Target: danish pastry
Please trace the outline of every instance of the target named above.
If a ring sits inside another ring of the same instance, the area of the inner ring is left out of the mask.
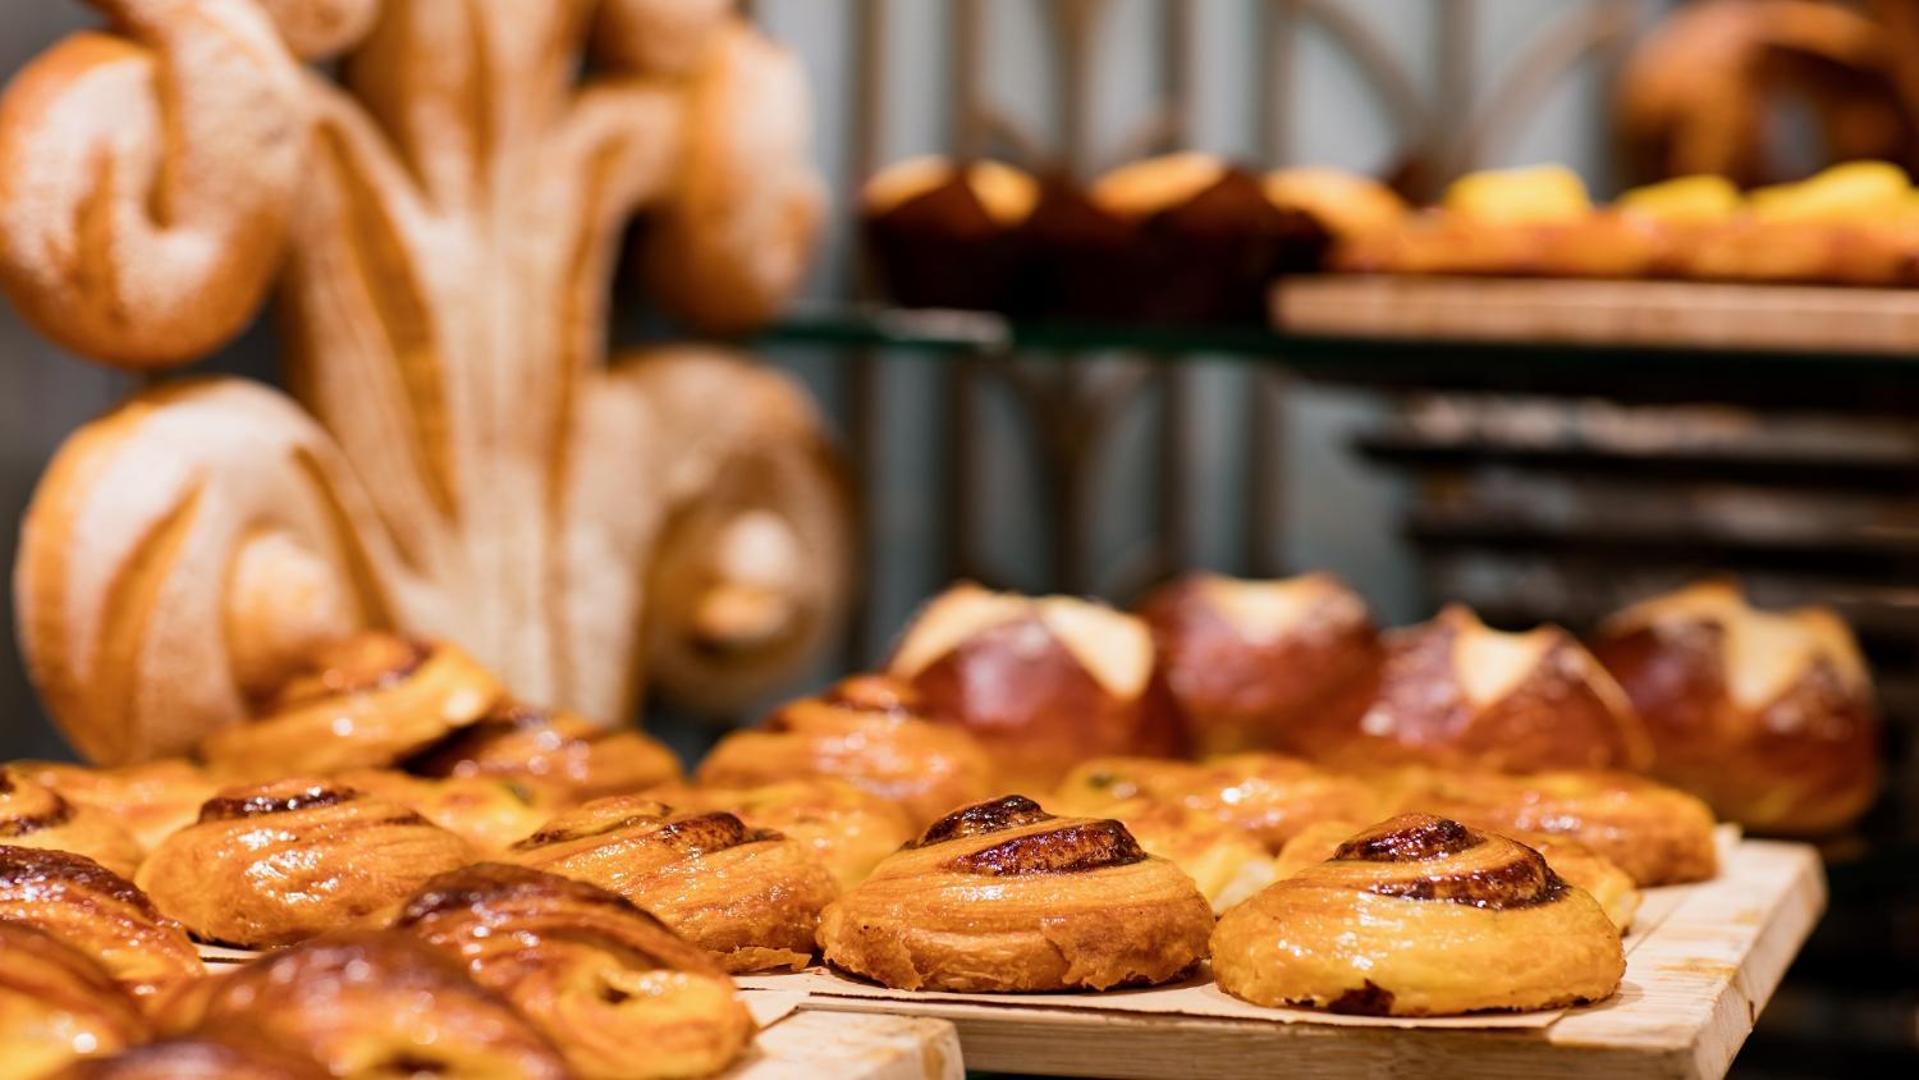
[[[228,789],[206,803],[197,823],[168,837],[143,864],[136,879],[159,907],[204,940],[242,947],[262,948],[289,944],[352,923],[411,894],[430,877],[471,862],[475,853],[465,841],[404,807],[333,782],[311,778],[292,778],[258,786]]]
[[[928,721],[915,691],[907,683],[882,675],[859,675],[844,680],[820,695],[790,702],[774,712],[760,728],[728,734],[701,763],[696,774],[700,784],[724,787],[748,787],[801,776],[837,777],[902,807],[916,830],[953,808],[994,795],[993,767],[981,745],[965,731]]]
[[[0,1060],[10,1076],[39,1077],[88,1054],[108,1054],[149,1037],[149,1024],[134,1001],[88,956],[29,926],[0,919]]]
[[[475,981],[503,995],[556,1044],[577,1076],[594,1080],[706,1076],[721,1070],[742,1052],[755,1026],[727,976],[711,957],[623,898],[592,885],[520,867],[487,862],[436,877],[404,905],[393,926],[419,937],[464,964]]]
[[[105,812],[72,801],[30,780],[10,766],[0,769],[0,844],[80,853],[121,875],[132,875],[143,854],[137,842]]]
[[[1096,799],[1077,806],[1069,799],[1055,800],[1055,808],[1065,812],[1110,817],[1122,823],[1148,854],[1169,860],[1191,878],[1218,914],[1277,880],[1275,862],[1265,847],[1244,830],[1175,802],[1161,802],[1142,795],[1120,800]]]
[[[1246,832],[1275,854],[1301,828],[1321,820],[1368,820],[1377,816],[1378,796],[1359,778],[1327,771],[1306,762],[1274,754],[1246,753],[1215,758],[1198,764],[1147,759],[1108,758],[1089,761],[1069,775],[1060,792],[1063,804],[1085,813],[1100,813],[1101,800],[1122,800],[1140,796],[1156,801],[1180,805]]]
[[[896,989],[970,991],[1094,990],[1168,982],[1191,970],[1204,957],[1212,910],[1191,879],[1170,862],[1148,855],[1122,824],[1113,820],[1054,817],[1028,798],[1014,795],[956,810],[929,826],[909,847],[883,861],[867,880],[825,908],[818,937],[828,963]]]
[[[383,799],[415,812],[440,827],[466,840],[479,853],[495,853],[532,834],[559,809],[559,801],[543,786],[475,776],[440,779],[421,778],[393,770],[363,769],[340,773],[331,780],[367,795]]]
[[[804,845],[770,830],[750,828],[731,813],[678,813],[648,796],[633,795],[602,798],[561,814],[503,856],[506,861],[591,883],[619,894],[660,919],[690,941],[717,954],[724,969],[734,973],[805,966],[811,956],[820,909],[837,893],[831,874]]]
[[[461,728],[406,761],[406,771],[428,777],[482,777],[539,783],[570,804],[635,791],[681,778],[680,762],[667,747],[631,728],[605,729],[572,712],[544,709],[503,698],[479,720]]]
[[[92,1058],[73,1064],[48,1080],[327,1080],[332,1075],[311,1059],[267,1046],[262,1040],[186,1035],[130,1048],[106,1058]]]
[[[841,890],[852,887],[869,874],[875,865],[911,839],[915,833],[903,810],[840,779],[806,778],[742,788],[670,785],[650,790],[646,794],[683,812],[726,812],[736,814],[749,828],[770,829],[805,845],[830,872]]]
[[[110,768],[94,768],[59,762],[15,762],[12,768],[18,774],[48,788],[74,804],[105,813],[129,833],[143,851],[151,850],[167,835],[195,821],[201,805],[216,792],[217,786],[200,768],[185,759],[171,758]]]
[[[1332,857],[1281,880],[1222,916],[1211,940],[1214,973],[1222,990],[1255,1004],[1307,1006],[1369,1015],[1430,1016],[1489,1010],[1543,1009],[1604,999],[1613,993],[1625,971],[1619,931],[1592,896],[1564,881],[1538,853],[1508,839],[1428,815],[1404,815],[1368,829],[1339,846]]]
[[[133,884],[86,857],[62,851],[0,846],[0,921],[36,927],[89,956],[138,1001],[156,1008],[187,984],[204,974],[202,962],[183,928],[159,912],[151,900]]]

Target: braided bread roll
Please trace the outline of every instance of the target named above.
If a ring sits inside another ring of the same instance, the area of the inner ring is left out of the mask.
[[[828,778],[805,778],[748,787],[668,785],[648,790],[646,794],[682,812],[725,812],[735,814],[751,828],[773,830],[802,844],[828,869],[841,891],[851,888],[865,878],[880,861],[912,839],[915,831],[901,809],[844,781]]]
[[[0,1061],[12,1076],[38,1077],[87,1054],[109,1054],[150,1037],[149,1024],[136,1004],[90,957],[47,934],[23,924],[0,920]]]
[[[110,1057],[82,1060],[51,1076],[47,1080],[328,1080],[331,1074],[309,1058],[265,1045],[261,1040],[230,1036],[187,1035],[132,1047]]]
[[[619,894],[659,918],[686,939],[717,954],[724,970],[736,973],[782,968],[799,970],[810,960],[820,909],[837,894],[832,876],[804,845],[770,830],[750,828],[731,813],[679,813],[643,794],[598,799],[560,815],[504,855],[505,861],[591,883]]]
[[[1617,989],[1625,964],[1619,931],[1592,896],[1562,880],[1538,853],[1511,840],[1428,815],[1403,815],[1351,837],[1327,860],[1281,880],[1222,917],[1211,939],[1213,971],[1223,991],[1266,1006],[1300,1005],[1368,1015],[1431,1016],[1490,1010],[1544,1009],[1605,999]]]
[[[735,732],[722,739],[701,763],[696,774],[700,784],[721,787],[750,787],[801,776],[835,777],[900,806],[918,829],[955,807],[985,799],[995,792],[994,768],[983,747],[966,731],[929,721],[912,686],[884,675],[858,675],[843,680],[818,696],[795,700],[779,708],[757,729]]]
[[[59,851],[0,846],[0,920],[33,926],[88,955],[137,1000],[151,1008],[160,1009],[171,997],[205,973],[197,951],[180,924],[162,914],[150,898],[132,883],[84,856]]]
[[[633,728],[613,729],[600,727],[571,711],[550,710],[503,698],[478,720],[460,728],[406,760],[403,767],[409,772],[426,777],[481,777],[537,784],[568,804],[626,793],[681,779],[680,762],[670,749]]]
[[[1199,764],[1138,758],[1101,758],[1086,762],[1069,774],[1058,794],[1063,804],[1083,813],[1104,813],[1100,805],[1137,797],[1185,807],[1247,833],[1274,854],[1302,828],[1322,820],[1366,820],[1376,816],[1378,797],[1363,781],[1278,754],[1244,753],[1215,758]]]
[[[215,794],[218,786],[197,765],[179,757],[112,768],[93,768],[61,762],[19,761],[9,767],[13,772],[47,788],[72,803],[110,816],[130,834],[142,851],[149,851],[168,835],[196,821],[201,805]]]
[[[1095,990],[1168,982],[1191,970],[1203,958],[1213,913],[1191,880],[1169,861],[1149,856],[1118,821],[1055,817],[1027,798],[1015,795],[962,808],[933,823],[907,848],[884,861],[866,881],[827,907],[820,920],[819,940],[828,963],[894,988],[975,991]]]
[[[0,843],[83,854],[121,876],[131,875],[139,864],[143,853],[137,842],[106,813],[68,799],[20,774],[13,766],[0,768]]]
[[[678,937],[661,922],[619,896],[589,884],[511,865],[483,863],[436,877],[404,905],[393,924],[465,964],[473,980],[501,994],[558,1046],[575,1074],[588,1080],[615,1080],[704,1076],[719,1072],[741,1054],[755,1028],[731,981],[708,953]]]
[[[533,833],[559,809],[561,802],[542,786],[482,777],[422,778],[393,770],[361,769],[341,773],[331,778],[334,782],[416,812],[431,823],[465,840],[477,853],[497,853]]]
[[[239,947],[262,948],[288,944],[356,922],[412,893],[431,876],[470,863],[475,853],[465,841],[402,806],[324,779],[291,778],[255,787],[227,789],[205,805],[197,823],[168,837],[143,864],[136,879],[159,907],[206,940]]]

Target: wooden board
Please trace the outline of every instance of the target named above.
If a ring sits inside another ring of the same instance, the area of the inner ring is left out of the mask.
[[[1706,884],[1648,891],[1647,909],[1657,924],[1628,940],[1628,966],[1620,993],[1601,1005],[1542,1016],[1536,1024],[1512,1017],[1484,1022],[1320,1022],[1298,1010],[1272,1010],[1269,1019],[1238,1019],[1143,1011],[1141,991],[1124,1011],[1102,1003],[1101,995],[1084,995],[1070,1006],[1039,1007],[1020,997],[835,993],[810,974],[744,981],[750,986],[807,991],[800,1010],[895,1014],[950,1020],[956,1025],[969,1068],[1055,1075],[1158,1078],[1206,1075],[1370,1076],[1410,1068],[1442,1075],[1660,1077],[1722,1077],[1824,906],[1824,876],[1815,851],[1808,845],[1743,840],[1730,848],[1719,877]]]
[[[773,1023],[760,1032],[747,1058],[723,1075],[722,1080],[963,1080],[964,1072],[958,1035],[952,1023],[934,1018],[843,1013],[828,1011],[802,1011]]]
[[[1270,312],[1276,327],[1289,334],[1350,338],[1415,339],[1493,343],[1716,349],[1894,355],[1919,359],[1919,290],[1719,284],[1680,282],[1332,275],[1289,278],[1274,286]]]

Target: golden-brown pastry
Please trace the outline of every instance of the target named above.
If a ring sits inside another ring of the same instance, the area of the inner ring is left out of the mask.
[[[1879,789],[1879,726],[1871,678],[1849,628],[1828,608],[1767,612],[1750,608],[1736,587],[1726,583],[1704,583],[1628,608],[1604,624],[1593,648],[1643,715],[1657,751],[1655,774],[1705,798],[1719,814],[1754,829],[1785,833],[1818,833],[1844,827],[1869,808]]]
[[[681,812],[725,812],[735,814],[751,828],[772,830],[801,843],[827,868],[842,891],[864,879],[879,862],[913,838],[915,830],[901,808],[840,779],[815,777],[795,779],[749,787],[666,785],[645,793]]]
[[[701,785],[741,788],[800,776],[836,777],[902,807],[916,830],[957,806],[985,799],[994,793],[994,770],[983,747],[966,731],[928,721],[915,693],[908,684],[885,675],[858,675],[843,680],[820,695],[790,702],[774,712],[760,728],[732,733],[720,741],[700,764],[696,774]]]
[[[883,862],[867,880],[825,908],[818,937],[828,963],[894,988],[963,991],[1029,991],[1107,988],[1165,983],[1192,969],[1204,956],[1212,910],[1191,879],[1165,859],[1149,856],[1119,821],[1054,817],[1023,796],[1014,795],[958,809],[928,827],[913,844]]]
[[[1340,240],[1372,234],[1399,225],[1411,211],[1406,202],[1390,188],[1373,178],[1331,167],[1303,166],[1283,168],[1267,173],[1262,183],[1266,196],[1276,206],[1309,214]]]
[[[136,879],[159,907],[204,940],[235,946],[258,948],[290,944],[331,929],[348,926],[414,892],[426,879],[470,862],[476,853],[465,841],[403,806],[321,778],[291,778],[264,785],[227,789],[203,807],[198,823],[172,834],[143,864]]]
[[[1561,879],[1538,853],[1508,839],[1427,815],[1404,815],[1347,839],[1330,858],[1279,881],[1222,917],[1211,940],[1213,970],[1223,991],[1262,1006],[1301,1005],[1369,1015],[1428,1016],[1488,1010],[1542,1009],[1600,1000],[1613,994],[1625,970],[1619,931],[1591,895]]]
[[[1121,800],[1088,799],[1083,807],[1066,798],[1054,800],[1058,810],[1112,818],[1122,823],[1148,854],[1169,860],[1194,881],[1217,914],[1255,894],[1278,877],[1273,858],[1262,844],[1242,829],[1175,802],[1163,802],[1139,795]]]
[[[481,777],[423,778],[388,769],[358,769],[336,774],[329,781],[412,810],[434,824],[466,840],[477,853],[496,853],[533,833],[561,807],[561,802],[539,784]]]
[[[270,710],[253,721],[216,731],[200,743],[200,754],[214,773],[237,781],[270,780],[291,775],[325,775],[350,768],[387,766],[483,716],[503,692],[497,680],[460,648],[444,642],[429,643],[368,631],[319,652],[311,669],[289,680],[279,691]]]
[[[1241,830],[1275,854],[1298,830],[1321,820],[1364,820],[1377,815],[1378,796],[1364,781],[1276,754],[1246,753],[1218,757],[1199,764],[1148,759],[1108,758],[1090,760],[1070,774],[1057,795],[1062,805],[1080,813],[1107,813],[1106,804],[1138,797],[1186,807]]]
[[[436,877],[403,906],[393,925],[428,942],[465,965],[474,980],[504,996],[555,1043],[576,1075],[589,1080],[629,1080],[706,1076],[720,1071],[742,1053],[755,1027],[728,977],[711,956],[620,896],[582,882],[511,865],[486,862]]]
[[[580,802],[609,795],[627,793],[679,779],[680,763],[670,749],[633,728],[603,728],[574,713],[563,710],[550,710],[502,698],[480,719],[461,728],[405,761],[406,771],[432,777],[485,777],[536,782],[555,791],[566,802]]]
[[[30,926],[0,919],[0,1065],[9,1077],[36,1078],[47,1074],[76,1059],[92,1054],[109,1054],[149,1038],[150,1028],[135,1001],[87,955]]]
[[[1144,622],[1099,604],[1068,597],[1030,598],[963,583],[950,588],[922,609],[902,638],[889,664],[890,673],[913,684],[930,716],[968,728],[987,748],[1006,786],[1050,789],[1071,766],[1092,755],[1130,753],[1169,754],[1178,748],[1177,724],[1159,695],[1152,693],[1153,645]]]
[[[176,992],[205,973],[192,941],[178,923],[162,915],[148,896],[132,883],[90,859],[66,852],[0,845],[0,921],[34,926],[89,956],[141,1003],[157,1010]]]
[[[215,1037],[252,1038],[316,1060],[335,1077],[427,1077],[563,1079],[569,1072],[553,1045],[509,1004],[469,979],[456,961],[406,932],[364,930],[331,934],[264,955],[222,977],[203,981],[182,1003],[180,1016],[202,1033]]]
[[[75,804],[107,813],[134,838],[143,851],[153,849],[164,837],[196,820],[201,805],[217,791],[217,785],[197,766],[183,758],[171,758],[116,767],[95,768],[60,762],[14,762],[12,771],[50,789]]]
[[[82,854],[121,875],[132,875],[143,854],[137,842],[108,813],[71,800],[31,780],[11,766],[0,767],[0,843]]]
[[[109,1057],[86,1059],[50,1076],[47,1080],[327,1080],[332,1075],[312,1058],[270,1046],[264,1040],[241,1033],[218,1037],[201,1034],[181,1036],[132,1047]]]
[[[1149,595],[1139,612],[1151,628],[1157,652],[1157,673],[1182,721],[1190,746],[1201,755],[1257,749],[1293,750],[1298,719],[1348,683],[1364,677],[1379,661],[1378,635],[1363,600],[1330,575],[1312,574],[1276,581],[1248,581],[1195,573]]]
[[[820,910],[837,892],[831,874],[804,844],[769,830],[751,828],[731,813],[678,813],[648,796],[631,795],[602,798],[561,814],[503,856],[506,861],[588,882],[618,893],[659,918],[686,939],[717,954],[724,969],[735,973],[783,968],[799,970],[810,960]]]

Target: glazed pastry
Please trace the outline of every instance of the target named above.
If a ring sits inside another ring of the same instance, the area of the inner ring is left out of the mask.
[[[426,879],[470,862],[476,853],[465,841],[405,807],[331,781],[312,778],[291,778],[264,785],[227,789],[203,807],[199,822],[168,837],[143,864],[136,879],[158,906],[204,940],[248,949],[290,944],[331,929],[348,926],[414,892]]]
[[[707,1076],[720,1071],[742,1053],[755,1027],[728,978],[711,957],[623,898],[589,884],[515,866],[487,862],[436,877],[404,905],[393,926],[421,938],[462,963],[475,981],[503,996],[558,1046],[575,1074],[587,1080]]]
[[[76,1059],[92,1054],[109,1054],[147,1039],[150,1027],[135,1002],[87,955],[32,927],[0,919],[0,1064],[11,1077],[41,1077]]]
[[[561,1080],[569,1075],[564,1062],[546,1038],[506,1002],[470,980],[457,962],[409,934],[392,931],[359,931],[331,934],[264,955],[222,977],[203,981],[182,1004],[181,1018],[208,1036],[259,1040],[287,1052],[308,1056],[339,1077],[437,1076],[472,1078],[513,1077],[529,1080]]]
[[[1179,978],[1202,960],[1213,913],[1193,881],[1170,862],[1148,855],[1118,821],[1055,817],[1024,797],[1015,795],[958,809],[928,827],[909,847],[888,858],[860,885],[826,907],[820,922],[819,941],[829,964],[899,990],[1036,991],[1153,985]]]
[[[784,968],[798,970],[810,960],[819,911],[837,892],[831,875],[803,844],[768,830],[750,828],[731,813],[678,813],[643,795],[602,798],[562,814],[503,856],[506,861],[584,881],[614,891],[660,919],[690,941],[717,954],[724,969],[736,973]]]
[[[1248,581],[1197,573],[1159,589],[1146,600],[1139,612],[1151,629],[1157,652],[1157,673],[1184,725],[1188,743],[1200,755],[1258,749],[1294,750],[1299,719],[1345,685],[1364,677],[1379,663],[1378,636],[1363,600],[1330,575],[1313,574],[1277,581]]]
[[[112,1056],[79,1061],[47,1080],[328,1080],[331,1074],[310,1058],[273,1047],[258,1038],[187,1035],[129,1048]]]
[[[349,768],[387,766],[483,716],[503,692],[495,678],[458,647],[445,643],[427,643],[369,631],[321,651],[311,670],[292,678],[280,689],[270,710],[255,720],[216,731],[200,743],[200,754],[214,773],[240,782],[272,780],[291,775],[325,775]]]
[[[391,770],[363,769],[336,774],[330,781],[416,812],[433,824],[466,840],[477,853],[496,853],[533,833],[560,808],[560,801],[541,785],[478,777],[422,778]]]
[[[928,721],[916,694],[908,684],[881,674],[848,677],[818,696],[796,700],[781,707],[759,728],[730,734],[719,742],[698,767],[697,778],[702,785],[743,788],[801,776],[837,777],[901,807],[917,830],[954,807],[987,798],[994,793],[993,767],[983,748],[967,732]]]
[[[164,837],[196,820],[201,805],[216,792],[217,785],[196,765],[178,757],[110,768],[94,768],[59,762],[15,762],[10,770],[48,788],[77,805],[106,813],[128,832],[143,851],[152,850]]]
[[[882,860],[913,838],[914,829],[902,810],[885,800],[835,778],[805,778],[741,788],[671,785],[653,789],[646,794],[682,812],[725,812],[737,815],[749,828],[772,830],[802,844],[829,870],[841,891],[857,884]]]
[[[1363,820],[1376,816],[1378,795],[1362,780],[1325,770],[1299,760],[1271,754],[1249,753],[1218,757],[1199,764],[1123,758],[1093,759],[1071,773],[1059,792],[1062,804],[1084,813],[1105,813],[1101,803],[1138,797],[1182,806],[1243,831],[1275,854],[1300,829],[1321,820]]]
[[[1385,634],[1385,662],[1374,675],[1351,686],[1301,727],[1301,748],[1313,759],[1365,769],[1399,761],[1526,772],[1550,769],[1603,768],[1642,769],[1651,762],[1651,749],[1642,724],[1626,695],[1591,655],[1566,632],[1549,624],[1524,633],[1504,633],[1487,628],[1469,609],[1453,604],[1430,622]]]
[[[1004,163],[983,159],[960,163],[938,156],[922,156],[895,163],[868,179],[860,195],[863,234],[891,298],[901,306],[1003,310],[1016,300],[1020,282],[1019,265],[1023,249],[1021,229],[1039,201],[1039,183],[1030,175]]]
[[[1482,1011],[1543,1009],[1601,1000],[1613,994],[1625,970],[1619,931],[1591,895],[1563,881],[1537,852],[1496,834],[1481,833],[1447,819],[1407,814],[1368,829],[1338,847],[1332,858],[1283,879],[1222,916],[1211,940],[1213,970],[1222,990],[1258,1005],[1306,1006],[1367,1015],[1430,1016]]]
[[[0,921],[34,926],[91,957],[130,994],[149,1008],[160,1008],[175,993],[205,973],[196,949],[179,924],[161,914],[152,901],[132,883],[91,860],[73,853],[0,845]]]
[[[0,843],[82,854],[121,875],[132,875],[143,854],[137,842],[107,813],[73,801],[29,779],[12,766],[0,767]]]
[[[1178,748],[1177,724],[1160,696],[1152,693],[1153,644],[1144,622],[1096,603],[1067,597],[1030,598],[963,583],[939,595],[916,616],[891,659],[890,673],[911,683],[931,717],[968,728],[985,746],[1007,786],[1049,789],[1074,765],[1092,755],[1130,753],[1169,754]]]
[[[1113,818],[1125,826],[1147,853],[1170,861],[1193,880],[1217,914],[1243,901],[1277,879],[1275,862],[1263,845],[1241,829],[1174,802],[1161,802],[1142,795],[1120,800],[1089,800],[1090,807],[1075,806],[1070,799],[1056,800],[1056,809]]]
[[[680,762],[668,748],[633,728],[602,728],[572,712],[545,709],[502,698],[482,719],[463,727],[409,759],[404,766],[408,772],[428,777],[481,777],[539,783],[570,803],[630,792],[681,778]]]
[[[1850,825],[1871,805],[1879,786],[1879,725],[1871,678],[1849,628],[1827,608],[1768,613],[1751,608],[1733,584],[1704,583],[1634,606],[1606,621],[1593,648],[1644,716],[1658,753],[1654,773],[1705,798],[1719,814],[1755,829],[1783,833],[1820,833]]]

